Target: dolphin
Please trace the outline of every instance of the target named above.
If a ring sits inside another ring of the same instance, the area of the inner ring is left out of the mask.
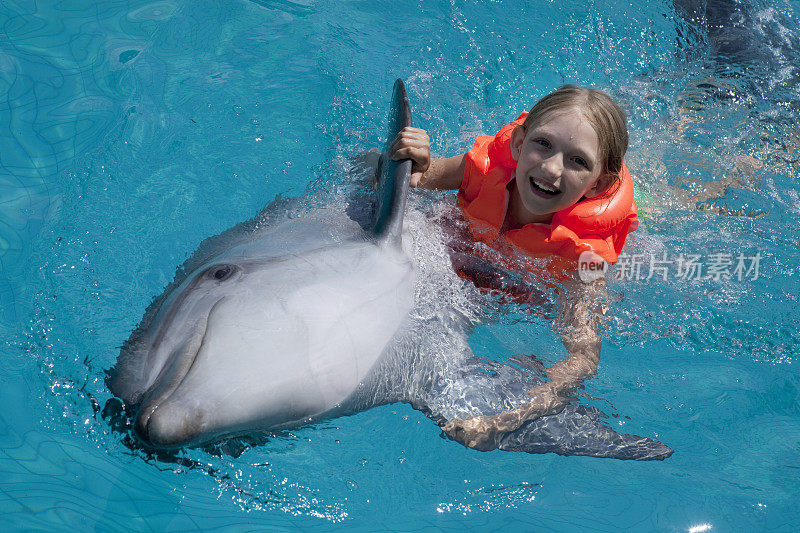
[[[384,150],[377,173],[377,188],[369,203],[357,208],[333,205],[289,211],[280,200],[258,217],[205,240],[180,269],[163,294],[151,303],[139,325],[124,344],[114,367],[107,372],[108,387],[134,414],[133,428],[140,441],[149,448],[166,449],[206,445],[233,437],[273,432],[394,402],[407,402],[438,422],[501,411],[524,403],[528,390],[544,380],[543,367],[533,357],[513,366],[484,360],[472,355],[467,342],[470,325],[468,306],[451,305],[458,297],[430,279],[415,258],[415,237],[403,223],[412,162],[389,161]],[[602,422],[604,415],[592,406],[568,405],[562,412],[531,421],[502,438],[499,449],[644,460],[667,458],[673,450],[658,441],[633,435],[620,435]],[[412,124],[409,102],[401,79],[394,86],[387,148],[399,129]]]
[[[793,122],[800,104],[797,97],[797,90],[800,83],[800,71],[797,67],[797,61],[800,56],[800,36],[794,31],[792,21],[781,9],[733,0],[671,0],[678,25],[678,32],[686,43],[680,52],[699,56],[704,67],[709,68],[713,77],[699,83],[697,87],[709,95],[721,100],[759,97],[769,102],[779,102],[791,112],[789,120]],[[734,83],[720,83],[725,79],[731,79]],[[759,103],[753,100],[752,107]]]

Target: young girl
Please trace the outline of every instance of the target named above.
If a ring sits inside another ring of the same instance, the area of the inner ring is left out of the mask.
[[[493,415],[450,421],[442,427],[449,437],[481,451],[496,448],[503,435],[520,427],[525,421],[558,412],[570,401],[570,391],[596,373],[601,344],[598,331],[599,305],[605,291],[603,278],[583,284],[577,278],[578,259],[586,252],[611,263],[615,262],[629,232],[638,225],[631,178],[622,160],[629,144],[625,113],[602,91],[566,85],[546,96],[493,137],[479,136],[470,152],[444,159],[430,159],[430,139],[424,130],[408,127],[396,137],[391,149],[392,159],[412,159],[411,186],[442,190],[458,190],[457,203],[466,216],[472,237],[500,249],[508,243],[530,256],[555,258],[563,274],[565,290],[560,293],[559,329],[568,357],[548,369],[549,381],[530,390],[531,401],[513,410]]]

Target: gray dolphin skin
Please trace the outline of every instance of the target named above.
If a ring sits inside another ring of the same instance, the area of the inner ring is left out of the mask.
[[[800,104],[797,97],[800,75],[797,65],[800,54],[800,38],[792,29],[791,16],[778,6],[733,0],[671,0],[678,21],[682,21],[677,30],[683,41],[692,43],[689,48],[678,50],[683,54],[691,57],[708,69],[710,74],[717,78],[733,80],[745,90],[732,95],[735,85],[727,84],[717,90],[714,79],[701,83],[701,87],[722,99],[756,97],[772,102],[778,102],[790,111],[790,119],[794,123]]]
[[[412,162],[390,162],[383,152],[375,195],[363,210],[371,222],[355,221],[341,205],[307,208],[291,216],[261,216],[205,240],[178,272],[175,279],[147,309],[142,321],[123,346],[106,382],[134,415],[134,429],[140,441],[149,448],[168,449],[209,444],[232,437],[264,434],[399,401],[408,402],[437,422],[502,411],[524,402],[528,389],[543,381],[542,367],[532,357],[514,365],[487,362],[472,355],[466,340],[471,326],[455,308],[430,309],[430,302],[444,301],[431,292],[441,285],[424,278],[412,252],[416,239],[403,220]],[[591,407],[571,404],[560,413],[532,421],[502,438],[500,449],[644,460],[667,458],[673,451],[658,441],[632,435],[620,435],[602,422],[603,414]],[[412,124],[404,83],[396,80],[389,122],[389,144],[399,130]]]

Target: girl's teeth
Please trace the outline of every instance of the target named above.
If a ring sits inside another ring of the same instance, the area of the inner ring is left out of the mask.
[[[546,194],[549,197],[553,197],[559,194],[561,192],[558,188],[538,182],[535,178],[529,177],[530,182],[531,186],[541,194],[542,193]]]
[[[539,182],[531,178],[531,181],[534,186],[540,189],[549,193],[554,193],[559,191],[555,188],[550,186]]]

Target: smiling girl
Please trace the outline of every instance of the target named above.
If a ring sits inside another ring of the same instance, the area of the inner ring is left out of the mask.
[[[504,242],[530,256],[556,258],[563,275],[557,328],[568,353],[566,359],[547,369],[549,381],[530,390],[531,402],[500,414],[448,421],[443,427],[448,436],[480,451],[494,449],[505,433],[515,430],[528,420],[559,412],[570,401],[572,391],[586,379],[595,375],[600,356],[599,309],[605,290],[603,278],[582,284],[577,277],[578,260],[584,252],[610,263],[615,263],[628,234],[638,225],[631,178],[623,162],[628,143],[625,113],[602,91],[566,85],[542,98],[531,110],[500,130],[494,137],[479,136],[469,153],[441,159],[430,159],[430,139],[424,130],[406,127],[396,138],[391,149],[392,159],[412,159],[411,186],[429,189],[458,190],[457,203],[466,216],[472,237],[502,250]]]

